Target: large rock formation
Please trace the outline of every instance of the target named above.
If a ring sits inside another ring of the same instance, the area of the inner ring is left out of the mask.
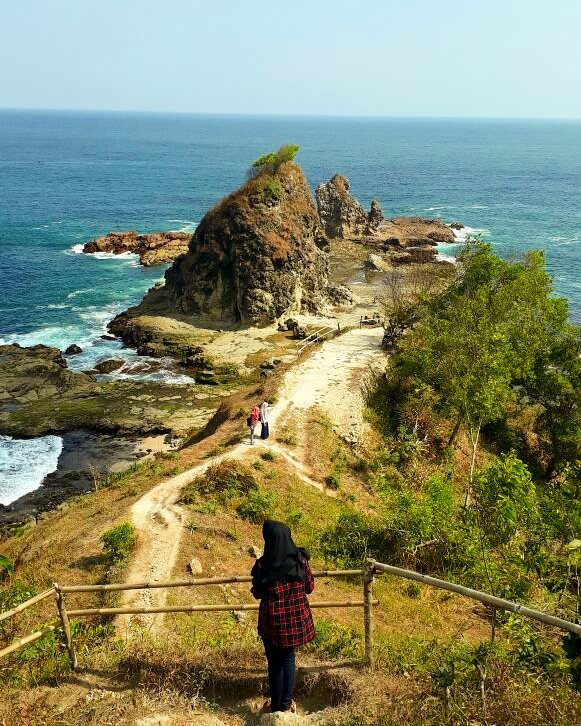
[[[378,200],[373,200],[370,213],[366,212],[360,203],[349,192],[349,181],[344,175],[336,174],[329,181],[318,186],[315,193],[319,215],[326,234],[330,238],[357,240],[374,235],[384,218]]]
[[[142,306],[154,305],[166,315],[191,316],[196,322],[221,328],[229,324],[253,325],[270,323],[289,311],[315,311],[324,304],[324,295],[328,274],[328,244],[320,224],[316,208],[303,172],[295,163],[282,164],[275,177],[263,174],[249,180],[239,189],[223,199],[204,216],[193,237],[187,254],[176,261],[166,272],[166,285],[161,289],[150,291]],[[123,336],[123,319],[139,313],[140,306],[111,324],[111,329]]]
[[[453,243],[455,238],[453,229],[441,220],[415,217],[399,217],[385,220],[379,202],[374,199],[368,214],[357,199],[351,196],[348,178],[336,173],[328,182],[320,184],[316,190],[317,206],[322,223],[327,235],[331,238],[382,244],[386,249],[414,248],[406,257],[407,261],[428,261],[435,258],[435,251],[431,248],[439,243]]]
[[[147,234],[138,234],[134,231],[126,231],[124,232],[110,232],[106,236],[97,238],[86,243],[83,248],[83,252],[89,254],[99,252],[106,252],[114,254],[121,254],[129,252],[138,254],[142,265],[147,266],[171,262],[181,255],[187,253],[189,243],[192,237],[192,233],[176,232],[159,232]]]

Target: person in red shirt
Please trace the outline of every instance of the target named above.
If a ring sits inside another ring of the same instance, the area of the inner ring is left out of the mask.
[[[295,674],[295,648],[311,641],[315,636],[313,620],[307,597],[314,589],[314,580],[309,564],[309,553],[294,544],[289,527],[271,519],[263,523],[264,553],[252,567],[252,593],[256,599],[260,599],[258,623],[258,634],[263,640],[268,666],[268,675],[270,699],[265,705],[272,711],[297,711],[292,699]]]
[[[255,428],[257,424],[260,419],[260,410],[258,406],[254,405],[247,419],[247,425],[249,429],[250,439],[250,444],[254,445],[254,438]]]

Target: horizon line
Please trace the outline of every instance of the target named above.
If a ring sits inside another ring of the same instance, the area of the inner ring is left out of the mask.
[[[547,121],[580,122],[581,117],[535,116],[507,116],[413,115],[349,114],[265,112],[261,113],[240,112],[182,111],[123,109],[28,107],[22,107],[0,106],[0,112],[19,112],[99,114],[154,115],[165,116],[185,116],[237,118],[285,118],[308,119],[342,119],[365,120],[441,120],[449,121],[453,120],[462,121]]]

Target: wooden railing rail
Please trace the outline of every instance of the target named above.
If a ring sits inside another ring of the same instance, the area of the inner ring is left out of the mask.
[[[0,621],[4,620],[17,614],[45,599],[55,594],[54,587],[35,596],[7,611],[0,613]]]
[[[162,613],[240,611],[244,610],[255,611],[259,609],[259,603],[215,604],[181,605],[153,607],[89,608],[82,609],[67,610],[64,600],[65,594],[117,591],[139,589],[185,587],[251,582],[252,578],[247,575],[189,579],[164,582],[115,583],[106,585],[86,585],[60,586],[56,582],[50,590],[35,597],[6,613],[0,614],[0,619],[12,615],[49,596],[54,595],[72,670],[77,669],[77,655],[75,650],[69,621],[69,617],[83,617],[100,615],[147,614]],[[372,607],[379,603],[371,596],[371,583],[374,576],[369,567],[365,569],[337,570],[317,570],[313,572],[313,577],[341,577],[364,576],[364,596],[362,600],[326,601],[309,603],[311,608],[360,607],[364,609],[366,646],[365,653],[370,655],[367,664],[371,665],[372,644],[367,642],[367,637],[371,638]],[[30,635],[15,641],[9,646],[0,651],[1,657],[37,640],[47,633],[54,631],[55,627],[51,625]]]
[[[215,577],[153,582],[118,583],[98,585],[86,585],[64,586],[59,587],[62,593],[75,593],[96,592],[115,591],[137,589],[148,589],[182,587],[226,584],[247,583],[252,581],[252,576],[219,576]],[[314,577],[334,577],[361,576],[365,574],[365,569],[354,569],[350,570],[317,570],[312,573]]]
[[[487,605],[494,608],[513,612],[525,617],[536,620],[566,631],[581,635],[581,625],[565,620],[511,601],[505,600],[492,595],[413,571],[370,560],[369,565],[376,574],[381,574],[385,573],[426,584],[438,588],[454,592]]]

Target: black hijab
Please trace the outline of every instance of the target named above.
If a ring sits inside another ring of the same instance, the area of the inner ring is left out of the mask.
[[[263,525],[264,553],[256,562],[252,572],[255,584],[264,585],[277,580],[296,581],[305,581],[305,571],[302,561],[310,559],[308,553],[304,549],[296,547],[289,528],[283,523],[272,520],[266,520]]]

